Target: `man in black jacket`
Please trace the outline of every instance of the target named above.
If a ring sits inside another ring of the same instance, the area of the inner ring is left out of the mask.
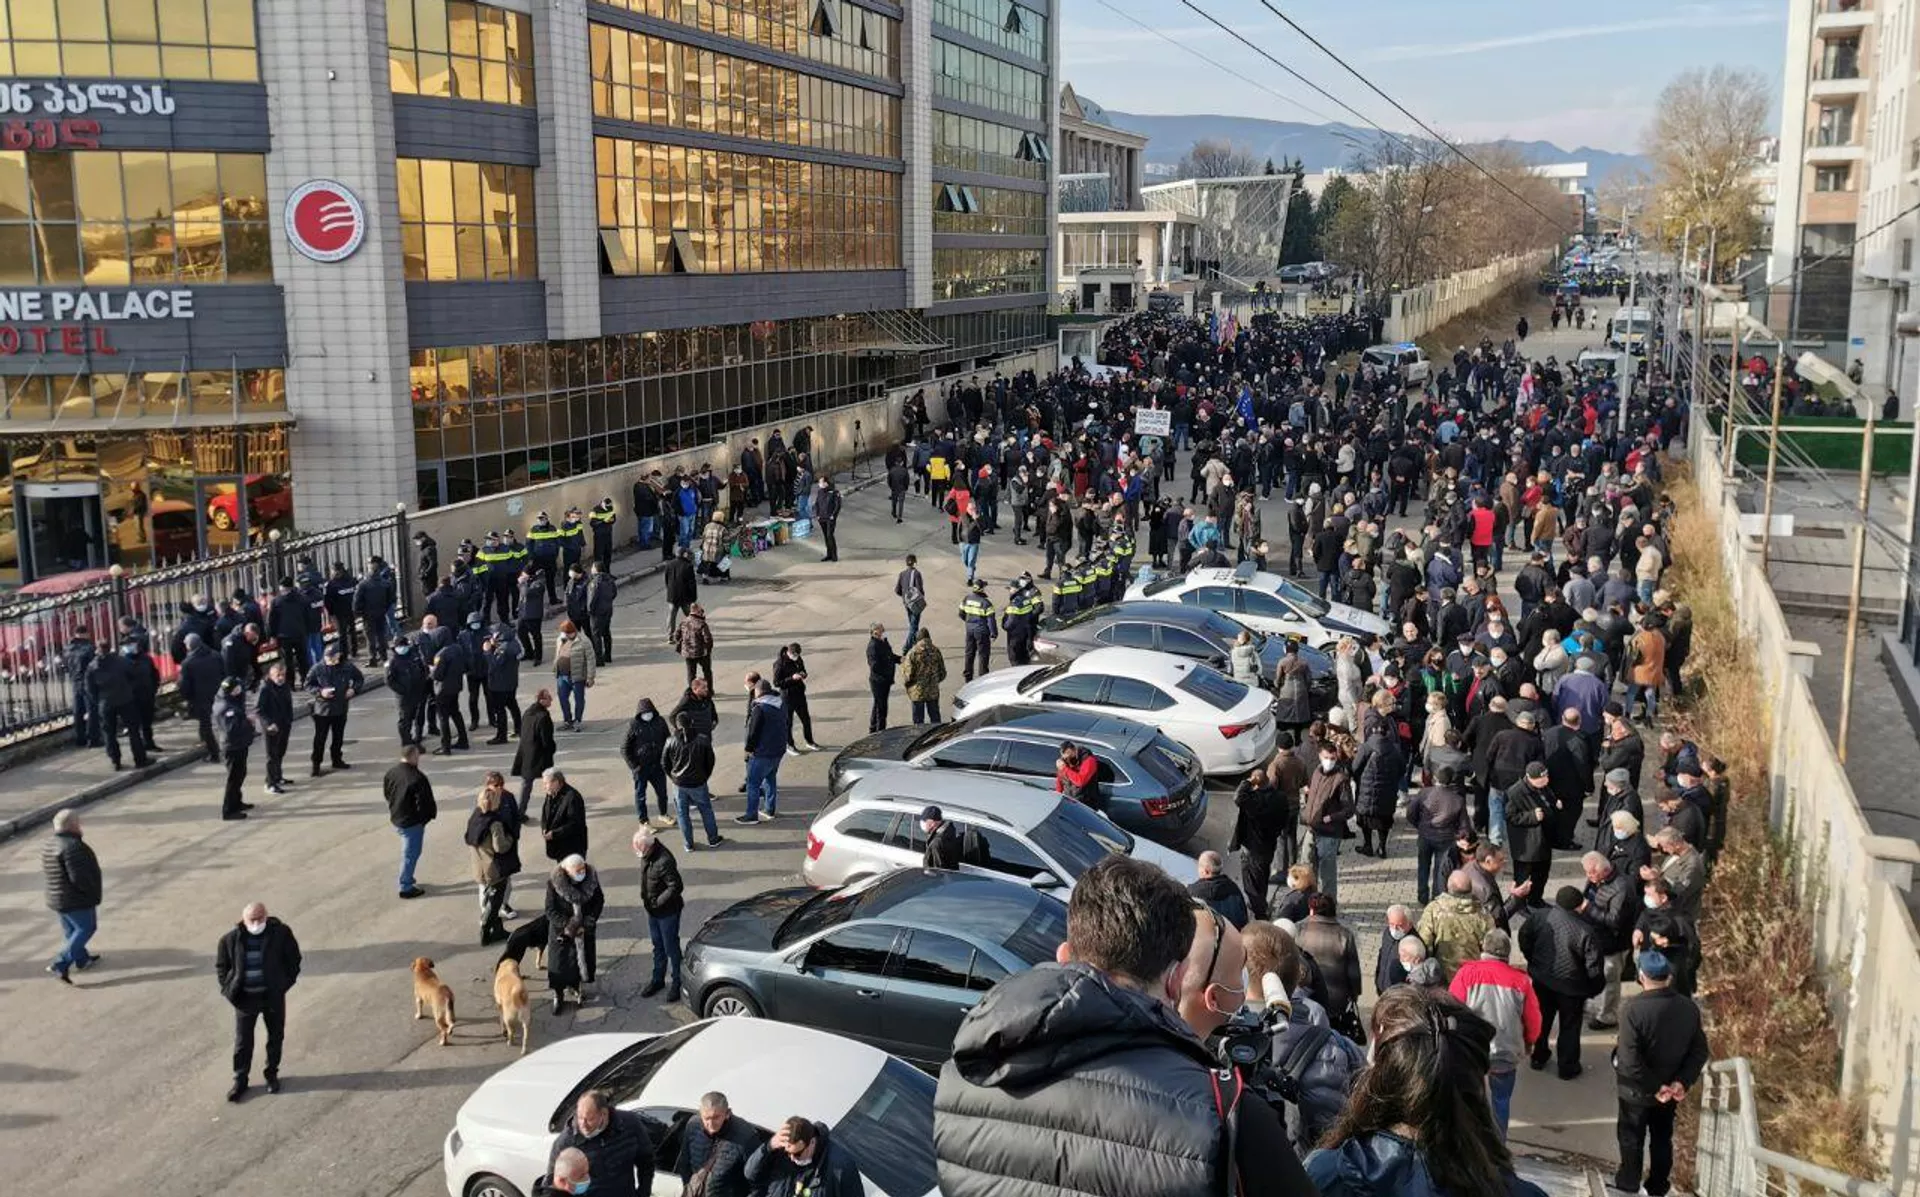
[[[589,620],[588,631],[590,644],[596,656],[596,665],[602,667],[612,663],[611,620],[618,591],[617,581],[608,573],[607,560],[597,557],[592,564],[587,582],[586,595]]]
[[[268,669],[266,678],[257,694],[255,712],[266,744],[266,789],[270,795],[283,796],[289,783],[283,773],[283,762],[289,743],[293,710],[293,696],[287,681],[287,667],[284,661],[276,660]]]
[[[225,672],[221,657],[210,648],[198,633],[187,635],[185,642],[187,654],[180,668],[179,688],[189,714],[196,722],[201,742],[210,761],[219,761],[221,757],[220,747],[212,726],[214,707]]]
[[[926,842],[924,865],[929,868],[956,870],[960,868],[965,856],[964,839],[959,827],[945,819],[941,807],[929,805],[920,812],[920,823]]]
[[[901,657],[893,649],[881,624],[875,623],[870,630],[870,639],[866,648],[871,700],[869,732],[879,732],[887,727],[889,698]]]
[[[1544,1069],[1549,1058],[1550,1039],[1557,1019],[1560,1028],[1556,1050],[1560,1079],[1574,1079],[1582,1070],[1579,1039],[1585,1002],[1605,986],[1603,947],[1592,926],[1577,913],[1584,900],[1580,890],[1565,885],[1557,891],[1553,904],[1530,914],[1522,924],[1518,940],[1539,1000],[1542,1023],[1530,1060],[1535,1071]]]
[[[1616,1137],[1621,1162],[1611,1187],[1626,1193],[1640,1191],[1658,1197],[1668,1193],[1675,1114],[1710,1057],[1700,1014],[1692,999],[1673,990],[1671,964],[1660,951],[1644,951],[1637,957],[1638,976],[1643,992],[1624,1006],[1614,1058],[1617,1089]],[[1642,1147],[1649,1154],[1647,1172],[1642,1173]]]
[[[669,604],[668,636],[672,636],[680,621],[698,599],[698,583],[691,550],[682,548],[667,564],[662,573],[665,596]]]
[[[651,698],[643,698],[638,701],[635,714],[628,724],[621,751],[632,778],[636,819],[644,825],[648,822],[646,792],[650,785],[655,790],[661,826],[672,826],[663,757],[669,734],[666,722],[659,714]]]
[[[1516,887],[1532,881],[1528,904],[1537,909],[1544,905],[1544,892],[1551,866],[1554,807],[1547,765],[1537,760],[1526,765],[1523,776],[1499,794],[1501,809],[1498,813],[1505,826],[1504,843],[1513,862]],[[1498,837],[1492,837],[1495,844],[1504,842]]]
[[[690,1185],[696,1175],[705,1174],[704,1197],[748,1197],[754,1188],[745,1175],[746,1164],[761,1146],[760,1137],[752,1126],[732,1115],[726,1095],[716,1091],[703,1095],[697,1116],[686,1124],[675,1170],[684,1185]]]
[[[647,917],[649,938],[652,952],[652,970],[649,982],[641,991],[641,998],[652,998],[666,988],[666,1001],[672,1003],[681,1000],[681,946],[679,936],[684,886],[674,855],[666,845],[658,841],[654,827],[643,822],[635,832],[632,843],[641,870],[640,889],[641,903]]]
[[[750,1157],[744,1175],[763,1197],[861,1197],[866,1190],[855,1161],[848,1149],[830,1138],[827,1125],[798,1116],[788,1118],[769,1141]]]
[[[391,624],[396,596],[396,581],[391,571],[378,556],[369,559],[365,573],[355,583],[350,605],[352,615],[357,615],[367,634],[369,650],[368,667],[377,667],[384,662],[389,649]]]
[[[222,995],[235,1008],[233,1083],[226,1098],[231,1102],[240,1102],[248,1087],[256,1022],[264,1017],[267,1034],[264,1075],[269,1094],[281,1092],[279,1072],[282,1055],[286,994],[298,980],[302,956],[293,931],[280,920],[270,916],[262,903],[254,902],[245,907],[240,921],[219,940],[216,953],[216,976]]]
[[[311,757],[311,776],[320,776],[323,755],[330,741],[332,767],[338,769],[351,768],[342,756],[344,733],[350,700],[364,689],[364,678],[357,666],[344,660],[340,644],[336,641],[325,649],[325,663],[310,673],[307,680],[307,689],[314,694],[313,707],[315,735]]]
[[[693,814],[697,812],[703,821],[707,847],[716,847],[725,841],[716,828],[708,784],[715,762],[709,734],[688,708],[684,699],[670,716],[673,732],[663,754],[663,765],[675,788],[679,824],[685,850],[691,853],[695,850],[692,829]],[[712,711],[712,702],[707,698],[707,709]]]
[[[418,767],[420,751],[418,744],[402,745],[400,762],[388,770],[383,779],[383,791],[391,823],[404,843],[398,882],[398,896],[403,899],[417,898],[425,892],[415,885],[414,871],[422,851],[426,826],[438,813],[430,781]]]
[[[840,492],[833,485],[830,478],[823,473],[818,482],[812,508],[814,519],[822,531],[825,544],[824,562],[838,562],[836,534],[842,504]]]
[[[99,716],[102,737],[112,768],[117,772],[123,768],[119,746],[119,734],[123,728],[127,731],[136,769],[150,765],[149,750],[137,711],[136,693],[139,650],[136,644],[129,642],[121,646],[118,652],[97,655],[89,668],[85,683]]]
[[[65,943],[46,971],[68,984],[71,969],[87,970],[101,957],[88,952],[87,945],[97,928],[97,911],[102,902],[103,880],[97,856],[84,840],[79,817],[72,809],[61,809],[52,818],[53,837],[42,847],[41,863],[45,887],[45,903],[59,918]]]
[[[431,703],[432,685],[428,663],[423,657],[410,636],[402,635],[394,643],[392,652],[386,663],[385,681],[396,702],[398,739],[401,744],[419,744],[424,740],[427,712]]]
[[[433,661],[431,672],[434,705],[439,724],[440,746],[434,750],[434,755],[449,756],[454,749],[467,750],[470,744],[468,729],[460,707],[460,700],[467,676],[466,658],[462,647],[457,643],[441,649]]]
[[[220,645],[224,676],[239,680],[244,690],[251,690],[260,681],[259,659],[260,630],[257,624],[248,623],[236,627],[227,633]]]
[[[571,1148],[587,1157],[592,1197],[637,1197],[651,1192],[655,1169],[655,1157],[647,1118],[638,1112],[622,1110],[613,1105],[605,1092],[591,1089],[579,1097],[573,1114],[564,1123],[551,1146],[548,1173],[553,1174],[560,1153]]]
[[[245,690],[237,678],[226,678],[220,681],[214,716],[219,725],[224,747],[224,758],[227,769],[222,808],[222,818],[229,821],[245,819],[253,804],[243,801],[242,792],[251,746],[255,737],[255,727],[247,707]]]

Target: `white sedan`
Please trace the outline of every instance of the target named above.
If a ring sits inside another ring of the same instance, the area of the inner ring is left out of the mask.
[[[962,687],[953,700],[957,718],[1007,704],[1055,704],[1093,713],[1130,719],[1156,728],[1194,753],[1207,774],[1236,774],[1263,762],[1273,754],[1277,731],[1267,692],[1243,685],[1202,663],[1173,655],[1132,648],[1103,648],[1056,666],[1017,667],[988,674]]]
[[[567,1038],[513,1062],[482,1084],[462,1106],[444,1145],[443,1160],[448,1197],[526,1197],[546,1171],[552,1142],[584,1091],[599,1088],[620,1108],[642,1113],[654,1133],[656,1165],[653,1197],[676,1197],[684,1188],[674,1169],[686,1124],[697,1115],[702,1094],[715,1090],[727,1095],[733,1116],[754,1127],[763,1140],[788,1117],[799,1111],[828,1126],[835,1141],[847,1145],[865,1180],[867,1197],[927,1197],[938,1192],[931,1125],[934,1082],[930,1076],[875,1048],[811,1028],[756,1019],[728,1018],[697,1022],[662,1035],[590,1034]]]
[[[1310,647],[1326,649],[1343,637],[1384,637],[1392,632],[1388,622],[1378,616],[1344,604],[1327,602],[1287,577],[1255,570],[1250,561],[1235,569],[1219,568],[1196,569],[1186,574],[1137,582],[1126,592],[1126,599],[1174,602],[1216,611],[1260,632],[1302,638]]]

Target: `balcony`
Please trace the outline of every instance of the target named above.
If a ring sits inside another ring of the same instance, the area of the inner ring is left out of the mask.
[[[1819,124],[1808,128],[1804,152],[1805,159],[1809,164],[1822,165],[1865,160],[1865,147],[1854,138],[1852,131],[1853,121],[1849,119],[1841,122]]]
[[[1869,89],[1869,80],[1860,73],[1857,62],[1849,62],[1837,64],[1821,64],[1817,66],[1809,83],[1808,94],[1812,100],[1835,99],[1865,95]]]
[[[1872,25],[1875,19],[1875,10],[1865,7],[1861,0],[1823,0],[1818,4],[1813,26],[1816,37],[1856,32]]]

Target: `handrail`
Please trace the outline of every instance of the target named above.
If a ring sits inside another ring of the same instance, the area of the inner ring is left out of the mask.
[[[1704,1158],[1718,1145],[1708,1123],[1729,1117],[1738,1142],[1731,1145],[1749,1167],[1743,1168],[1741,1159],[1730,1160],[1733,1176],[1702,1165],[1701,1197],[1717,1197],[1720,1191],[1748,1196],[1738,1190],[1721,1190],[1713,1182],[1724,1178],[1734,1184],[1750,1187],[1753,1194],[1775,1192],[1767,1172],[1778,1172],[1787,1180],[1787,1192],[1803,1193],[1802,1184],[1817,1186],[1832,1197],[1895,1197],[1890,1186],[1857,1178],[1762,1147],[1750,1064],[1743,1056],[1709,1063],[1703,1095],[1701,1151]],[[1737,1110],[1729,1110],[1723,1085],[1730,1076],[1737,1096]]]

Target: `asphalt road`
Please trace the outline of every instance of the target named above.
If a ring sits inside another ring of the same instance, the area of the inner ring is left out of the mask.
[[[514,1055],[499,1038],[489,990],[494,950],[481,948],[469,852],[459,836],[483,771],[510,763],[502,748],[426,760],[442,812],[429,831],[419,876],[429,895],[411,903],[394,898],[399,843],[385,816],[378,780],[395,755],[391,700],[379,691],[357,703],[348,728],[350,771],[298,782],[290,797],[264,798],[255,754],[251,821],[219,821],[220,768],[209,764],[182,771],[89,808],[84,825],[104,868],[107,894],[94,947],[104,960],[67,988],[42,972],[58,945],[57,922],[42,904],[39,834],[0,846],[0,1024],[0,1153],[16,1176],[46,1177],[72,1193],[440,1194],[441,1142],[465,1096]],[[927,618],[958,685],[962,572],[942,519],[921,499],[896,526],[878,487],[848,497],[838,565],[823,563],[817,537],[738,564],[735,583],[703,592],[713,622],[722,719],[714,788],[723,820],[739,813],[741,676],[749,668],[769,670],[780,645],[798,639],[807,650],[819,753],[784,763],[780,821],[752,828],[725,823],[726,846],[680,859],[688,887],[687,934],[719,906],[777,885],[798,884],[807,817],[821,806],[831,751],[866,732],[864,647],[870,622],[883,621],[897,640],[905,622],[891,586],[904,552],[918,551],[931,589]],[[629,842],[635,817],[618,741],[638,697],[670,705],[683,689],[683,666],[664,644],[665,610],[657,581],[624,592],[615,620],[616,661],[590,693],[585,732],[561,735],[558,764],[589,798],[592,857],[610,890],[599,938],[601,981],[586,1007],[555,1020],[535,982],[534,1047],[580,1031],[660,1031],[688,1017],[684,1009],[637,998],[650,967]],[[213,981],[214,944],[254,899],[294,927],[306,955],[302,980],[290,996],[284,1094],[269,1097],[257,1086],[242,1105],[227,1104],[231,1016]],[[1368,961],[1386,902],[1411,900],[1411,849],[1403,831],[1391,860],[1342,860],[1343,913],[1363,932]],[[412,1014],[408,964],[425,954],[456,992],[461,1023],[444,1049]],[[1041,562],[1002,531],[984,549],[981,569],[1002,601],[1006,579]],[[1225,846],[1231,809],[1218,791],[1203,832],[1186,850]],[[537,910],[543,876],[534,838],[518,890],[522,910]],[[1523,1119],[1539,1085],[1522,1084],[1515,1112]],[[1277,501],[1266,505],[1268,526],[1278,529]],[[524,673],[523,701],[542,671]],[[288,760],[305,766],[301,736]]]

